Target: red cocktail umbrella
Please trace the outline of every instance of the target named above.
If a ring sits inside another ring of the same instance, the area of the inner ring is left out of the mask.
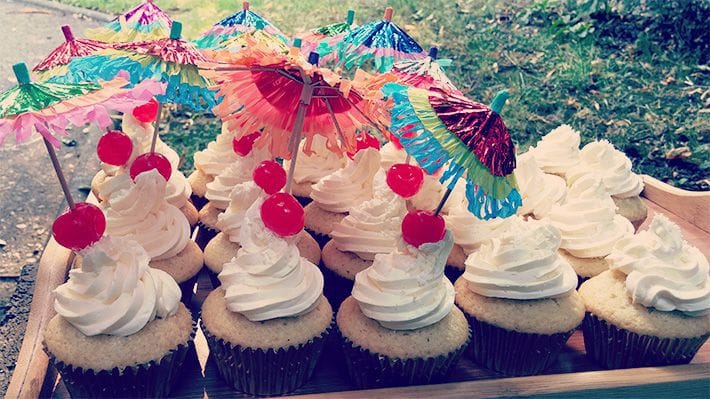
[[[73,58],[78,57],[82,57],[90,55],[97,51],[110,47],[110,45],[104,42],[86,39],[79,39],[75,38],[69,26],[65,25],[61,27],[66,41],[50,52],[48,56],[32,69],[36,72],[40,80],[47,80],[53,77],[66,74],[68,70],[68,65]]]

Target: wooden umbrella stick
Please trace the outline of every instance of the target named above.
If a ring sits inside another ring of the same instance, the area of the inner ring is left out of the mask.
[[[54,148],[52,144],[45,138],[43,140],[46,147],[52,164],[54,168],[66,200],[70,209],[75,209],[75,203],[72,196],[68,185],[62,170],[61,165],[58,159]]]
[[[329,100],[325,97],[324,101],[330,114],[340,138],[341,144],[342,145],[347,145],[344,134],[337,119]]]
[[[380,124],[374,121],[368,116],[355,104],[347,97],[343,95],[342,97],[364,118],[382,135],[386,137],[384,131],[384,130]]]
[[[155,125],[152,141],[150,151],[151,153],[155,152],[155,148],[156,146],[159,133],[160,123],[161,116],[163,108],[163,104],[161,101],[158,106],[158,111],[156,116]]]
[[[447,190],[442,198],[435,211],[434,215],[439,215],[439,214],[443,208],[443,207],[449,198],[453,190],[451,188],[447,188]]]
[[[301,139],[304,122],[307,109],[313,97],[313,87],[311,80],[306,73],[302,70],[302,76],[304,80],[304,85],[302,89],[301,95],[290,143],[291,157],[285,190],[286,193],[291,193],[291,188],[299,151],[299,144]]]

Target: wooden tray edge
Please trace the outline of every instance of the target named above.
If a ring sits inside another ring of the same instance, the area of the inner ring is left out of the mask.
[[[694,192],[680,189],[667,184],[657,179],[647,175],[642,175],[644,183],[644,190],[642,194],[644,197],[668,211],[696,226],[707,233],[710,233],[710,192]]]

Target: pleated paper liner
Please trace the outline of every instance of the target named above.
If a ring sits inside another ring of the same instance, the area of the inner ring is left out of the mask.
[[[334,328],[334,321],[318,336],[303,344],[286,348],[264,350],[248,348],[233,344],[215,336],[209,332],[202,322],[201,326],[210,350],[210,356],[214,361],[221,377],[230,386],[238,391],[258,396],[281,395],[295,390],[304,385],[311,377],[322,352],[326,341]]]
[[[164,397],[168,396],[178,380],[182,372],[182,366],[188,355],[195,356],[194,343],[197,325],[194,320],[189,341],[174,348],[159,360],[122,369],[102,370],[97,372],[90,369],[85,370],[79,367],[74,367],[55,358],[45,345],[44,350],[47,354],[51,365],[55,367],[61,376],[63,382],[72,398],[141,398]]]
[[[663,338],[638,334],[615,326],[599,318],[593,314],[587,313],[583,322],[582,327],[586,352],[591,359],[602,366],[609,369],[685,364],[689,363],[708,338],[710,334],[688,338]]]
[[[576,329],[566,332],[548,335],[517,332],[501,328],[482,321],[464,312],[472,331],[472,339],[466,354],[477,363],[488,369],[510,376],[522,376],[538,374],[556,362],[560,351]]]
[[[471,340],[470,333],[468,340],[459,348],[447,354],[435,357],[406,359],[392,358],[372,352],[355,344],[346,337],[342,336],[342,346],[348,373],[351,381],[356,387],[361,389],[428,384],[435,383],[443,381],[453,366],[458,360]]]

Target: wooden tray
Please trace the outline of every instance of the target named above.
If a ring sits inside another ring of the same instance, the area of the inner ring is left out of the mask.
[[[691,363],[687,365],[616,370],[602,370],[585,357],[582,334],[578,331],[574,334],[561,354],[558,362],[543,375],[527,377],[506,378],[481,368],[466,358],[462,358],[449,377],[447,383],[363,391],[352,390],[340,359],[332,350],[325,353],[311,381],[293,394],[303,398],[353,398],[376,397],[399,398],[470,398],[503,396],[510,397],[520,396],[569,397],[589,396],[610,397],[710,397],[710,342],[704,345]],[[72,253],[50,240],[40,261],[30,315],[22,345],[6,398],[70,397],[42,350],[42,335],[47,322],[54,316],[52,290],[64,282],[73,259]],[[699,248],[706,256],[710,255],[710,193],[696,193],[677,189],[644,175],[646,187],[644,193],[649,209],[648,223],[656,212],[662,212],[682,228],[686,240]],[[190,358],[184,368],[184,377],[171,396],[178,398],[224,398],[247,397],[232,390],[220,380],[215,367],[208,359],[208,349],[203,335],[199,331],[196,340],[197,356]],[[197,302],[203,300],[211,286],[205,275],[198,280]]]

